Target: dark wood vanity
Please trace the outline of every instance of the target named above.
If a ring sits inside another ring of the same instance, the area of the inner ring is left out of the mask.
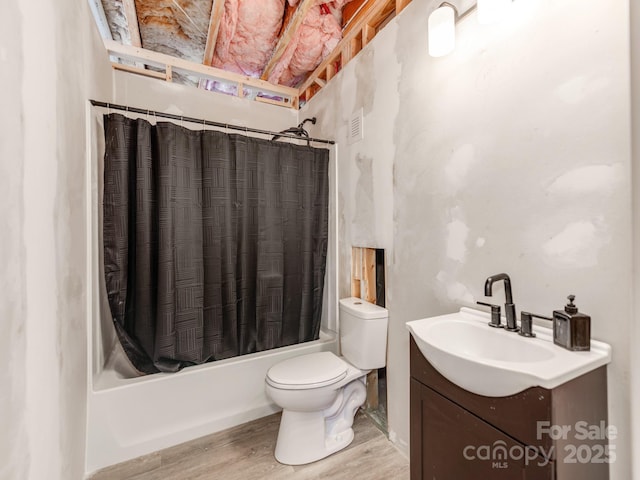
[[[607,388],[606,365],[551,390],[539,387],[530,388],[513,396],[495,398],[473,394],[453,384],[435,370],[422,354],[411,337],[410,354],[411,383],[410,388],[410,434],[411,480],[609,480],[609,461],[615,461],[615,440],[610,443],[607,437],[613,438],[614,430],[607,423]]]

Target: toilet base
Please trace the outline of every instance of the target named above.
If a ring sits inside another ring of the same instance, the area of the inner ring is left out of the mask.
[[[353,441],[354,435],[352,427],[354,417],[357,410],[364,402],[366,398],[366,388],[362,381],[358,379],[345,386],[332,406],[326,410],[315,412],[299,412],[288,410],[283,410],[275,451],[275,457],[278,462],[289,465],[300,465],[309,463],[319,460],[347,447]]]

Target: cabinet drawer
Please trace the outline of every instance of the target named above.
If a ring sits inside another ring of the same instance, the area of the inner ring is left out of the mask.
[[[527,459],[527,447],[445,398],[435,391],[417,382],[412,382],[413,398],[417,399],[415,389],[419,390],[420,403],[419,420],[412,427],[420,430],[422,438],[420,449],[420,473],[415,468],[411,479],[448,480],[469,480],[482,479],[501,480],[528,479],[533,480],[553,478],[553,464],[534,456],[532,451]],[[412,456],[419,453],[412,449]]]

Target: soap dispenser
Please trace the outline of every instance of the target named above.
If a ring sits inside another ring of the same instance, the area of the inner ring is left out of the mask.
[[[557,310],[553,311],[553,336],[555,344],[572,351],[586,351],[590,350],[590,325],[591,319],[589,315],[579,312],[577,307],[574,303],[575,295],[568,295],[569,302],[564,308],[564,310]]]

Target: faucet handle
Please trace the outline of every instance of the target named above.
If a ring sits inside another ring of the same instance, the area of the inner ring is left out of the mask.
[[[495,305],[483,302],[477,301],[476,303],[479,305],[486,306],[491,308],[491,322],[489,322],[489,326],[496,328],[503,328],[503,325],[501,323],[501,308],[499,305]]]
[[[519,335],[526,337],[532,338],[536,336],[532,331],[532,320],[534,317],[537,318],[552,321],[552,318],[544,316],[523,311],[521,314],[521,324],[520,328]]]

